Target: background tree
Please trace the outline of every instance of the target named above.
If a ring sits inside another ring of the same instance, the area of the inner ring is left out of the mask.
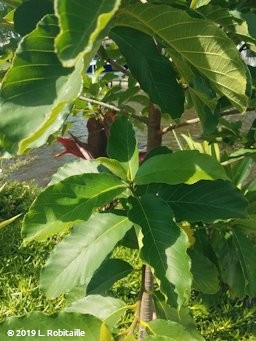
[[[228,130],[228,123],[220,119],[232,110],[243,112],[254,105],[254,70],[245,64],[254,65],[255,9],[245,1],[182,1],[154,0],[143,3],[137,0],[49,1],[5,1],[7,6],[15,8],[13,13],[14,29],[21,37],[15,56],[5,55],[3,66],[12,59],[11,66],[2,79],[0,117],[0,145],[3,155],[27,152],[42,145],[65,129],[65,118],[81,110],[88,119],[89,138],[86,144],[75,137],[70,141],[58,138],[73,152],[85,159],[92,155],[98,159],[81,160],[67,165],[60,169],[32,205],[23,222],[24,244],[33,240],[42,241],[57,233],[67,234],[50,256],[41,274],[41,287],[47,296],[53,298],[64,293],[73,292],[73,302],[57,317],[60,328],[65,328],[67,321],[88,331],[88,340],[114,339],[176,340],[181,337],[185,340],[203,340],[194,327],[187,308],[192,287],[206,294],[216,293],[219,288],[219,277],[239,297],[255,297],[255,246],[247,231],[254,229],[255,182],[244,185],[245,175],[255,152],[253,127],[243,139],[244,148],[220,157],[216,145],[205,148],[189,139],[190,150],[173,151],[161,145],[163,134],[182,124],[183,108],[194,107],[203,128],[203,137],[213,142],[220,137],[219,122]],[[134,270],[128,263],[110,256],[119,244],[139,249],[143,267],[142,285],[134,313],[134,322],[123,337],[115,328],[122,313],[132,308],[119,299],[105,295],[115,281]],[[101,69],[107,62],[128,77],[128,87],[106,87],[112,76],[99,77]],[[22,319],[14,319],[3,326],[7,329],[11,325],[27,327],[35,317],[42,329],[56,323],[51,317],[36,313]],[[134,122],[143,122],[147,129],[147,154],[140,157],[134,130]],[[90,80],[85,74],[94,55],[98,55],[97,72]],[[162,128],[161,117],[168,114],[172,121],[170,126]],[[13,15],[9,14],[2,19],[10,24]],[[113,43],[106,44],[105,37],[110,37]],[[137,324],[143,327],[137,333]],[[157,319],[152,320],[154,311]]]

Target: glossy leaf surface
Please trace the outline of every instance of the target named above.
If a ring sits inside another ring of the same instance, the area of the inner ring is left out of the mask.
[[[46,239],[56,233],[63,231],[77,221],[87,220],[92,213],[93,209],[100,207],[111,201],[117,195],[123,192],[126,187],[122,181],[112,175],[104,173],[92,173],[90,174],[82,174],[69,177],[53,185],[46,188],[37,198],[24,218],[23,227],[23,234],[26,243],[33,239],[41,241]]]
[[[217,220],[223,220],[231,218],[245,218],[247,214],[246,210],[248,205],[247,201],[239,190],[233,186],[231,182],[220,180],[209,181],[203,180],[191,185],[182,184],[170,186],[165,184],[155,185],[150,185],[145,189],[148,192],[154,193],[164,199],[169,204],[173,211],[176,219],[179,221],[185,220],[191,222],[197,222],[202,221],[207,223],[211,223]]]
[[[174,153],[155,156],[145,161],[140,167],[135,178],[135,183],[139,185],[153,183],[164,183],[172,185],[181,183],[192,184],[200,180],[228,179],[223,168],[219,163],[208,155],[200,153],[196,151],[178,151]]]
[[[108,326],[114,327],[124,312],[126,307],[125,303],[121,300],[116,298],[98,295],[90,295],[76,301],[72,303],[72,305],[64,309],[69,312],[75,312],[85,314],[89,314],[94,316],[105,322]]]
[[[17,49],[13,65],[7,73],[2,84],[1,92],[0,113],[0,148],[12,152],[17,150],[19,143],[19,152],[22,153],[28,149],[38,147],[45,143],[49,135],[59,129],[69,109],[67,104],[71,102],[77,97],[81,90],[82,79],[81,75],[83,64],[81,60],[72,68],[63,68],[54,51],[54,40],[59,31],[58,23],[56,17],[52,15],[48,15],[38,24],[37,28],[24,38]]]
[[[36,330],[36,335],[28,337],[36,341],[42,340],[53,339],[59,339],[59,337],[48,335],[47,337],[47,333],[49,330],[58,332],[58,329],[63,330],[74,331],[75,329],[79,329],[85,333],[80,336],[76,336],[75,334],[65,338],[79,341],[99,341],[102,322],[93,316],[80,314],[63,312],[50,316],[44,314],[40,312],[33,312],[24,317],[13,317],[9,318],[4,322],[0,324],[1,330],[1,340],[6,341],[10,339],[10,337],[6,335],[8,330],[29,330],[32,334],[32,330]],[[12,339],[16,340],[23,337],[12,337]],[[38,330],[40,330],[41,336],[39,335]],[[63,335],[60,339],[64,339]],[[35,320],[36,322],[36,329],[35,326]]]
[[[128,214],[130,220],[141,227],[143,236],[141,250],[141,258],[153,268],[154,275],[158,278],[161,290],[169,301],[174,305],[179,307],[188,301],[190,293],[190,288],[192,279],[190,271],[190,259],[186,252],[189,245],[186,234],[174,223],[171,211],[169,207],[163,200],[152,195],[146,195],[138,199],[134,198],[130,198],[131,209]]]
[[[187,329],[181,324],[178,323],[174,321],[170,321],[166,320],[157,319],[150,322],[149,325],[154,334],[160,336],[164,336],[172,339],[176,341],[182,340],[183,341],[195,341],[202,340],[202,339],[198,334],[198,337],[195,336]]]
[[[56,9],[60,24],[61,29],[56,41],[56,46],[59,58],[65,66],[74,66],[79,55],[89,52],[93,49],[93,44],[97,37],[104,29],[107,24],[118,8],[121,0],[89,0],[85,1],[67,0],[56,0]]]
[[[126,232],[131,228],[132,224],[125,216],[121,216],[109,213],[98,214],[92,216],[89,221],[76,224],[73,228],[71,234],[65,237],[56,247],[54,252],[48,260],[41,274],[41,287],[45,290],[48,297],[55,297],[70,290],[76,286],[87,285],[90,281],[94,273],[100,266],[104,260],[120,239],[122,239]]]
[[[139,162],[139,152],[137,147],[137,143],[133,127],[128,118],[124,116],[119,116],[114,122],[111,126],[110,131],[110,136],[108,142],[107,153],[110,158],[118,160],[123,168],[126,170],[127,178],[133,180],[138,168]]]
[[[247,107],[248,99],[246,94],[247,88],[247,73],[246,68],[239,56],[237,49],[230,39],[226,36],[224,32],[211,21],[193,16],[191,16],[184,10],[165,5],[145,4],[139,3],[135,5],[129,5],[120,10],[117,25],[132,27],[149,34],[156,35],[185,60],[192,65],[203,75],[210,81],[212,86],[220,93],[226,96],[239,110],[243,110]]]

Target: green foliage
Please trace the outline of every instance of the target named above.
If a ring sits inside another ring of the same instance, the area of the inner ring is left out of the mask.
[[[202,340],[193,323],[188,307],[192,288],[206,295],[215,295],[223,283],[228,285],[231,293],[240,297],[255,297],[256,259],[253,222],[255,218],[255,182],[245,186],[255,152],[254,124],[244,139],[243,147],[221,156],[216,145],[210,147],[186,138],[190,150],[172,151],[158,147],[145,157],[139,154],[133,123],[134,119],[146,124],[148,149],[160,146],[163,134],[176,126],[161,129],[161,114],[167,113],[173,119],[180,118],[185,105],[193,105],[201,121],[204,133],[211,142],[220,137],[213,134],[223,110],[232,106],[243,112],[251,102],[251,88],[255,83],[255,76],[244,63],[252,64],[243,48],[240,56],[237,46],[241,38],[251,45],[255,43],[255,31],[252,22],[256,15],[253,11],[248,14],[248,7],[233,1],[216,2],[202,1],[180,1],[154,0],[145,2],[120,0],[88,1],[53,1],[40,1],[38,9],[34,0],[24,2],[8,1],[8,5],[16,7],[13,24],[24,37],[20,42],[10,68],[5,75],[1,84],[0,115],[0,146],[3,153],[23,152],[42,145],[60,129],[64,132],[68,127],[62,127],[66,115],[79,111],[93,119],[88,122],[88,143],[81,143],[74,137],[77,147],[88,153],[91,147],[107,141],[98,160],[85,160],[66,165],[59,170],[50,183],[37,197],[24,218],[22,230],[24,242],[33,244],[37,241],[55,240],[55,234],[65,233],[48,258],[40,275],[40,288],[52,299],[67,293],[68,299],[66,312],[50,318],[40,313],[8,320],[1,325],[4,329],[24,326],[28,328],[35,317],[42,328],[57,324],[62,327],[67,321],[83,325],[90,340],[121,340],[120,320],[130,327],[131,340],[137,335],[137,312],[145,307],[142,294],[154,296],[157,317],[155,321],[142,321],[149,331],[144,340]],[[140,266],[149,265],[155,279],[154,292],[146,291],[146,277],[138,292],[137,302],[133,301],[130,306],[120,297],[112,297],[119,280],[134,278],[137,268],[130,265],[121,257],[116,257],[118,245],[125,245],[138,252]],[[126,89],[117,86],[108,91],[106,85],[113,76],[99,77],[107,62],[130,78]],[[236,142],[240,137],[240,125],[223,122],[225,129],[221,132],[223,140]],[[91,60],[97,53],[100,57],[91,80],[84,75]],[[103,39],[109,35],[115,42],[113,51]],[[23,25],[22,20],[29,12],[32,18]],[[110,266],[112,270],[104,276]]]
[[[184,93],[177,81],[177,75],[170,61],[160,53],[152,38],[142,32],[132,29],[134,28],[117,27],[113,29],[112,28],[110,36],[118,45],[122,53],[125,57],[131,71],[134,76],[139,82],[142,89],[149,94],[150,99],[155,103],[159,105],[163,113],[170,113],[173,118],[177,118],[180,117],[184,110]],[[147,54],[150,49],[151,53]],[[133,58],[135,54],[137,58]]]
[[[142,260],[151,266],[154,270],[154,274],[159,280],[161,289],[169,303],[179,308],[188,301],[191,283],[190,262],[189,258],[186,253],[189,244],[185,233],[173,222],[173,218],[169,206],[162,200],[152,195],[146,195],[138,199],[131,198],[130,201],[131,208],[128,214],[129,219],[141,227],[143,236],[141,250],[141,256]]]

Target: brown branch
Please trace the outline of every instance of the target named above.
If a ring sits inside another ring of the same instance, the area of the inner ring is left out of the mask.
[[[193,124],[199,123],[200,121],[200,119],[199,118],[195,118],[193,119],[187,120],[183,122],[175,124],[171,124],[168,126],[164,128],[162,128],[161,133],[162,135],[166,133],[175,129],[176,129]]]

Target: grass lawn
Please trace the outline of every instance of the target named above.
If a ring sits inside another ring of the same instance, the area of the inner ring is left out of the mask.
[[[41,311],[50,314],[59,311],[66,303],[64,296],[53,300],[47,300],[39,288],[39,282],[40,270],[57,241],[53,239],[45,243],[32,243],[27,246],[22,246],[22,241],[20,233],[21,219],[0,230],[0,321],[12,316],[20,316],[34,310]],[[224,287],[217,295],[204,296],[194,292],[192,296],[190,308],[199,330],[206,340],[217,341],[228,340],[256,340],[256,304],[247,300],[240,300],[230,297],[228,290]],[[12,183],[5,186],[0,195],[0,220],[7,219],[21,212],[25,212],[39,190],[31,184],[23,183]],[[140,285],[140,271],[134,271],[129,277],[119,281],[111,290],[111,294],[122,299],[131,304],[135,302]],[[140,265],[137,251],[119,247],[114,255],[129,261],[137,270]],[[128,314],[121,323],[125,326],[133,317]]]

